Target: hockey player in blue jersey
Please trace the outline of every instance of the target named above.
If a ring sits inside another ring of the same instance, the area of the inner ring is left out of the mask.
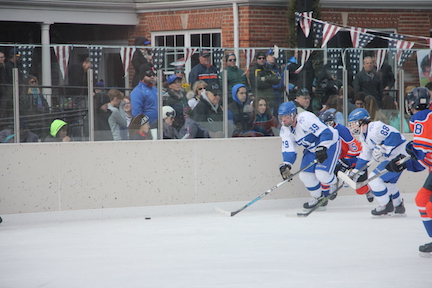
[[[321,183],[330,185],[330,193],[336,190],[337,186],[337,177],[333,173],[339,157],[340,151],[340,143],[338,134],[336,130],[321,122],[315,114],[307,111],[297,113],[296,105],[292,102],[283,102],[278,109],[279,121],[282,125],[280,133],[282,140],[282,152],[283,162],[279,168],[281,175],[283,179],[287,179],[292,175],[290,171],[297,157],[298,152],[300,146],[304,146],[303,156],[301,162],[301,169],[316,159],[318,163],[301,172],[299,176],[301,180],[309,191],[313,198],[311,201],[304,203],[303,208],[310,209],[316,206],[319,201],[325,196],[322,190]],[[328,199],[333,200],[337,194]]]
[[[357,108],[350,113],[348,117],[348,127],[353,133],[358,135],[362,145],[362,150],[357,160],[357,168],[363,167],[372,159],[379,163],[369,176],[370,178],[382,171],[390,161],[402,154],[406,156],[408,155],[405,149],[407,142],[404,136],[395,128],[380,121],[375,121],[371,122],[369,113],[363,108]],[[405,215],[405,209],[402,198],[396,184],[401,174],[400,172],[388,172],[369,182],[368,184],[380,206],[371,211],[372,215],[376,216],[385,215],[392,213],[401,215]],[[352,174],[356,173],[359,170],[353,169]]]

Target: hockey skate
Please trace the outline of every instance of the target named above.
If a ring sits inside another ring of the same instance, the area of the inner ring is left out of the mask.
[[[316,206],[319,202],[320,201],[325,197],[323,196],[322,196],[318,198],[313,198],[313,199],[303,204],[303,208],[306,209],[311,209]],[[327,206],[328,202],[327,198],[325,201],[318,210],[326,210],[325,206]]]
[[[402,201],[399,205],[395,207],[394,212],[394,214],[395,216],[406,217],[405,211],[406,211],[404,206],[403,199]]]
[[[339,179],[335,184],[331,184],[330,187],[330,191],[329,191],[330,193],[328,199],[330,200],[334,200],[337,196],[337,191],[336,193],[332,193],[338,188]]]
[[[371,215],[378,216],[388,215],[388,214],[393,212],[394,210],[394,208],[392,200],[388,200],[390,201],[384,206],[379,206],[370,212],[373,214]]]
[[[428,258],[432,258],[432,242],[430,243],[429,243],[419,246],[419,255],[422,257]]]
[[[373,192],[369,190],[366,194],[366,196],[369,203],[370,201],[370,203],[374,201],[374,196]]]

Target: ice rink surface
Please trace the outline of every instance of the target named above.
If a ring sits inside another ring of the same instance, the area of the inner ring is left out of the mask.
[[[164,288],[185,287],[189,288],[268,287],[373,288],[432,287],[432,258],[421,258],[418,254],[418,246],[432,241],[425,232],[417,210],[413,202],[414,194],[404,195],[408,217],[384,217],[377,219],[371,218],[370,211],[377,203],[368,204],[363,195],[357,205],[352,205],[341,196],[329,204],[327,211],[316,211],[306,218],[298,218],[295,213],[303,211],[299,208],[282,209],[280,204],[283,200],[262,200],[233,217],[227,217],[212,210],[213,204],[190,206],[188,213],[162,213],[160,209],[177,209],[170,206],[145,210],[140,217],[120,217],[88,220],[79,218],[84,212],[75,212],[66,214],[72,219],[77,214],[76,221],[65,220],[57,221],[65,216],[60,212],[50,214],[51,220],[39,220],[40,212],[29,215],[2,215],[4,221],[0,226],[0,288],[19,288],[47,287],[54,288],[84,287],[100,288],[139,287]],[[242,207],[246,202],[215,204],[220,208],[232,211]],[[145,220],[145,216],[150,216],[152,220]]]

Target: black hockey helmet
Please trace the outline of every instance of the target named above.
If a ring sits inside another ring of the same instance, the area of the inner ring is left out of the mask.
[[[332,109],[329,109],[320,114],[319,117],[321,121],[329,126],[334,127],[335,119],[335,115]]]
[[[428,89],[424,87],[416,87],[411,90],[406,96],[405,102],[405,106],[408,114],[412,115],[413,114],[411,110],[411,108],[415,109],[416,110],[420,110],[429,109],[430,105],[430,93]]]

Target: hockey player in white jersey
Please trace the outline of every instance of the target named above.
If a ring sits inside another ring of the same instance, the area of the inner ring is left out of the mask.
[[[380,164],[370,174],[368,178],[370,178],[382,171],[390,161],[398,157],[400,160],[400,154],[407,156],[406,147],[407,142],[404,136],[395,128],[380,121],[370,121],[369,113],[364,108],[357,108],[350,113],[348,117],[348,126],[354,135],[358,135],[362,145],[362,150],[358,158],[356,167],[361,168],[373,159]],[[369,182],[368,184],[380,206],[371,211],[372,215],[377,216],[391,214],[405,215],[405,209],[402,198],[396,184],[401,174],[400,172],[388,172]],[[356,173],[359,170],[353,169],[352,174]]]
[[[297,157],[299,146],[303,146],[306,149],[302,152],[301,168],[305,167],[316,159],[318,163],[301,172],[299,176],[301,180],[309,191],[313,198],[311,201],[304,203],[303,207],[306,209],[312,209],[323,197],[328,196],[323,194],[321,183],[330,185],[330,193],[336,190],[337,186],[337,178],[333,172],[337,163],[340,152],[340,144],[338,132],[334,129],[321,122],[319,118],[314,114],[308,111],[297,113],[296,105],[292,102],[285,102],[280,105],[278,112],[279,120],[282,125],[280,133],[282,140],[282,152],[283,162],[279,168],[282,178],[286,179],[290,177],[291,173],[290,171]],[[328,199],[332,200],[337,196],[334,194]]]

